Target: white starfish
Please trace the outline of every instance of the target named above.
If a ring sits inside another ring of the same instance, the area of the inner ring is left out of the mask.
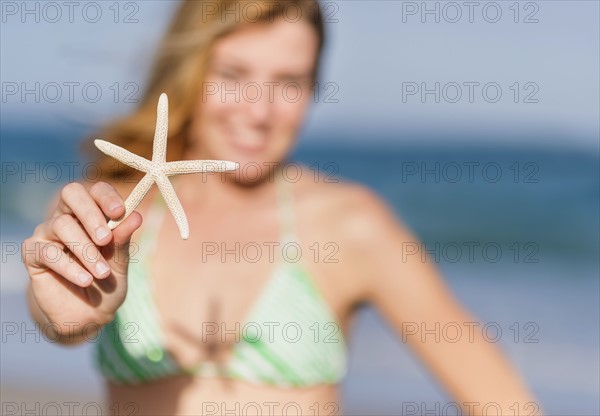
[[[108,226],[112,230],[128,217],[139,204],[155,182],[169,209],[174,217],[180,232],[181,237],[185,240],[189,237],[189,226],[184,210],[168,178],[172,175],[205,172],[218,172],[229,171],[238,169],[239,164],[235,162],[216,160],[191,160],[166,162],[166,150],[168,130],[168,96],[164,93],[160,96],[157,108],[157,119],[153,144],[153,152],[151,161],[106,141],[97,139],[93,142],[99,150],[108,155],[135,169],[146,173],[127,198],[125,202],[125,214],[116,221],[109,221]]]

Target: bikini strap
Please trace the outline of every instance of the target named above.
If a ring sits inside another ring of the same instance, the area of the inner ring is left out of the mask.
[[[283,241],[287,242],[296,241],[295,219],[293,190],[293,183],[286,180],[283,177],[282,171],[278,170],[275,175],[280,223],[281,237]]]

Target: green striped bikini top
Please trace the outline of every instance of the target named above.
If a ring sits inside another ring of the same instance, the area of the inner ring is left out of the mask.
[[[155,304],[148,259],[152,256],[156,238],[166,207],[155,203],[148,214],[139,239],[138,261],[129,263],[127,296],[117,311],[114,320],[102,328],[94,344],[94,366],[105,378],[116,385],[136,385],[181,375],[197,377],[220,377],[240,380],[255,384],[297,388],[338,383],[346,373],[347,347],[340,325],[317,287],[298,259],[279,255],[273,273],[250,310],[247,320],[238,333],[228,362],[220,364],[208,360],[190,368],[182,367],[165,346],[165,335],[161,331],[161,319]],[[299,244],[295,234],[291,183],[277,179],[278,200],[281,235],[280,248]]]

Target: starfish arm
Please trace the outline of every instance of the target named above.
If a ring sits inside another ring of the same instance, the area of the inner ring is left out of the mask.
[[[168,99],[166,93],[161,93],[157,107],[157,119],[153,144],[153,154],[152,158],[153,162],[166,162],[166,154],[168,130]]]
[[[146,159],[131,152],[121,147],[100,139],[95,139],[94,143],[97,148],[104,153],[139,171],[147,172],[150,166],[150,162]]]
[[[163,175],[158,175],[156,178],[156,182],[161,193],[166,202],[167,205],[175,220],[180,232],[181,237],[185,240],[189,238],[189,228],[186,216],[182,206],[167,176]]]
[[[136,186],[130,194],[126,199],[125,204],[125,213],[122,217],[117,220],[113,220],[109,221],[108,225],[110,229],[114,229],[116,227],[128,217],[135,209],[143,199],[150,189],[154,181],[154,179],[151,174],[146,174]]]
[[[164,171],[166,175],[171,175],[192,173],[211,172],[220,172],[237,170],[240,164],[234,162],[219,160],[186,160],[182,161],[167,162],[167,167]]]

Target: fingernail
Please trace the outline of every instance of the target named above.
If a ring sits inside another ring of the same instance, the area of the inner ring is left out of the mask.
[[[78,276],[79,281],[83,284],[87,284],[92,278],[89,274],[81,272]]]
[[[97,262],[95,267],[97,272],[99,275],[103,275],[109,271],[110,270],[109,266],[102,262]]]
[[[114,202],[109,206],[109,210],[114,212],[121,208],[121,204],[118,202]]]
[[[96,237],[98,240],[102,240],[109,236],[110,232],[105,226],[101,226],[96,229]]]

